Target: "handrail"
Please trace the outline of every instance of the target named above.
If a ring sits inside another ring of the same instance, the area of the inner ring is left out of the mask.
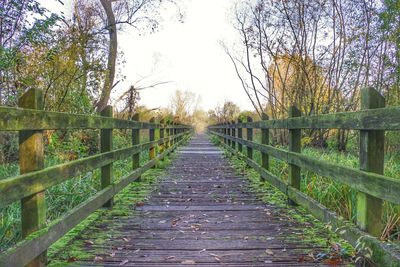
[[[382,220],[383,200],[400,205],[400,179],[389,177],[383,175],[384,161],[384,130],[400,130],[400,107],[384,108],[384,99],[378,92],[371,88],[361,90],[361,103],[362,111],[310,116],[301,116],[300,111],[294,106],[289,108],[290,119],[268,120],[267,116],[263,113],[263,120],[254,122],[249,117],[245,123],[241,121],[212,125],[207,128],[209,132],[218,137],[219,142],[229,151],[238,155],[246,161],[248,165],[252,167],[261,174],[262,179],[268,181],[288,196],[289,202],[304,206],[319,219],[327,223],[332,223],[338,227],[346,227],[352,234],[343,234],[342,237],[354,245],[362,238],[367,237],[368,243],[375,252],[374,259],[381,262],[380,254],[390,255],[385,259],[397,260],[400,264],[400,255],[394,254],[377,239],[372,237],[379,237],[382,229]],[[301,129],[337,129],[351,129],[360,131],[360,169],[346,167],[320,160],[301,154]],[[306,169],[333,179],[349,186],[357,191],[357,225],[359,229],[353,227],[353,224],[342,223],[341,219],[315,200],[300,191],[301,169]],[[269,145],[268,130],[277,129],[289,129],[289,150],[277,148]],[[284,181],[269,171],[269,155],[289,164],[288,182]],[[261,144],[253,141],[253,132],[255,128],[261,129],[262,139]],[[262,156],[262,167],[253,160],[253,149],[260,151]],[[243,137],[243,129],[247,129],[247,141]],[[243,145],[248,149],[243,151]]]
[[[19,100],[19,108],[9,107],[0,107],[0,131],[19,131],[20,147],[20,175],[0,180],[0,208],[5,207],[13,202],[21,200],[22,226],[23,239],[15,246],[10,248],[0,255],[0,266],[22,266],[28,264],[39,266],[43,264],[47,248],[98,208],[103,206],[111,208],[114,196],[131,182],[140,180],[140,176],[189,138],[193,130],[191,126],[171,123],[165,119],[158,123],[153,119],[149,122],[140,122],[138,114],[133,117],[137,120],[125,120],[113,118],[112,106],[108,106],[101,112],[101,116],[62,113],[39,110],[42,106],[42,90],[30,89]],[[49,167],[44,169],[43,131],[51,129],[100,129],[101,153]],[[101,167],[101,190],[60,218],[46,226],[45,203],[45,190],[80,175]],[[112,149],[113,129],[128,129],[132,131],[132,146],[119,149]],[[132,156],[132,172],[117,182],[112,179],[113,162],[124,159]],[[141,167],[139,153],[143,151],[148,151],[151,159]],[[140,143],[142,129],[149,130],[150,141],[144,143]]]
[[[269,129],[342,129],[365,130],[400,130],[400,107],[389,107],[385,108],[381,108],[350,112],[344,112],[328,114],[324,114],[282,119],[260,121],[243,123],[213,125],[208,128],[213,129],[246,128]],[[385,117],[385,121],[381,119]]]
[[[1,131],[41,130],[70,129],[146,129],[169,128],[177,128],[179,129],[186,128],[192,127],[188,125],[162,125],[158,123],[141,122],[130,120],[126,120],[95,115],[75,114],[39,110],[23,108],[0,106],[0,127]]]

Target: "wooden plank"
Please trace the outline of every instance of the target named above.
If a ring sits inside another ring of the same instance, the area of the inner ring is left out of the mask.
[[[64,129],[134,129],[132,128],[141,129],[159,128],[159,124],[153,124],[142,122],[97,116],[95,115],[71,114],[68,113],[54,112],[30,109],[0,106],[0,129],[3,131],[37,130]],[[182,128],[189,129],[192,127],[188,125],[175,125],[176,128]]]
[[[346,167],[316,159],[307,156],[277,148],[243,140],[235,139],[237,142],[241,142],[243,145],[250,146],[258,150],[269,154],[279,159],[298,166],[315,172],[321,175],[334,179],[362,192],[367,193],[378,198],[397,204],[400,204],[400,195],[397,193],[400,192],[400,180],[398,179],[377,174]],[[219,133],[213,132],[214,135]]]
[[[128,175],[124,177],[116,184],[112,184],[98,192],[98,193],[76,207],[57,220],[52,222],[48,227],[34,233],[26,239],[20,242],[14,247],[9,249],[0,255],[0,266],[22,266],[41,253],[71,229],[115,195],[145,172],[155,165],[157,161],[162,159],[167,155],[172,152],[173,148],[171,147],[163,153],[157,156],[155,159],[148,162],[142,167],[137,169]],[[175,145],[180,145],[183,140],[180,142]]]
[[[19,158],[20,174],[31,173],[29,172],[39,171],[44,168],[44,154],[43,131],[19,131]],[[32,233],[44,227],[46,223],[46,213],[45,192],[44,191],[39,191],[32,195],[26,196],[21,199],[21,223],[22,237],[25,238]],[[43,108],[43,100],[42,91],[37,89],[30,89],[22,95],[18,102],[19,106],[24,108],[41,109]],[[36,267],[45,266],[47,261],[46,252],[44,251],[25,266],[30,267]]]
[[[116,150],[91,156],[61,164],[53,166],[40,170],[0,180],[0,207],[4,207],[13,202],[45,190],[50,187],[94,169],[101,167],[114,161],[126,158],[135,153],[139,152],[152,146],[152,143],[146,143],[135,146]]]
[[[100,151],[101,153],[105,153],[111,151],[112,151],[113,145],[112,129],[101,129],[100,134]],[[101,189],[103,189],[107,187],[112,183],[113,177],[113,162],[111,162],[101,167],[101,177],[100,181],[101,185]],[[101,116],[106,117],[113,117],[113,107],[109,105],[108,105],[100,112]],[[104,205],[104,207],[112,207],[113,203],[113,199],[111,197]]]
[[[262,121],[258,121],[250,123],[243,123],[232,126],[210,126],[211,129],[231,127],[250,128],[261,128],[284,129],[343,129],[366,130],[400,130],[400,107],[388,107],[386,108],[381,108],[365,110],[353,112],[348,112],[328,114],[315,115],[296,118]]]
[[[360,168],[362,171],[371,172],[379,174],[383,174],[384,170],[384,131],[380,130],[360,130]],[[357,223],[359,227],[376,237],[380,237],[383,227],[382,219],[383,209],[383,201],[380,199],[362,192],[358,192],[357,197]],[[385,99],[377,91],[372,88],[366,88],[361,91],[361,109],[370,109],[381,108],[385,106]]]
[[[265,179],[284,193],[292,200],[296,203],[304,207],[313,215],[318,219],[330,225],[335,232],[355,247],[369,247],[373,252],[371,257],[374,262],[381,266],[400,266],[400,247],[392,244],[382,242],[376,238],[371,236],[355,227],[352,223],[345,221],[334,212],[331,211],[318,202],[297,189],[283,183],[279,178],[272,175],[266,175]],[[224,145],[225,148],[245,160],[247,163],[258,171],[265,171],[262,167],[255,162],[234,151],[228,146]]]

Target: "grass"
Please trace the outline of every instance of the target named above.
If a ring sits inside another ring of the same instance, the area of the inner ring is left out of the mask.
[[[225,155],[235,169],[238,174],[242,175],[248,179],[250,183],[251,191],[257,193],[258,195],[262,195],[262,199],[265,203],[272,204],[281,208],[280,213],[282,218],[286,218],[291,221],[296,221],[304,225],[304,227],[301,233],[297,233],[292,236],[284,236],[288,240],[301,238],[305,244],[306,243],[314,244],[314,245],[325,248],[323,252],[316,253],[312,250],[308,253],[314,254],[315,258],[321,257],[321,262],[329,262],[337,264],[345,262],[352,261],[355,256],[355,250],[348,242],[342,239],[335,233],[327,229],[326,225],[316,219],[303,208],[299,206],[288,206],[288,203],[286,195],[268,183],[261,181],[259,173],[253,169],[248,167],[246,163],[237,157],[226,152]],[[333,252],[332,247],[341,248]]]
[[[48,223],[60,217],[65,213],[95,194],[100,188],[100,170],[96,169],[52,187],[46,191],[46,214]],[[51,137],[47,138],[45,150],[45,166],[47,167],[90,155],[98,153],[98,131],[93,131],[86,130],[82,131],[75,131],[66,137],[64,133],[52,133]],[[15,202],[8,206],[0,209],[0,252],[4,251],[17,243],[21,238],[21,211],[19,202]],[[122,130],[114,130],[113,145],[114,149],[131,146],[131,138],[130,131]],[[128,159],[114,162],[114,180],[119,181],[121,177],[127,175],[131,170],[131,161],[129,157]],[[19,171],[18,161],[12,163],[0,165],[0,179],[18,175]],[[140,160],[142,165],[149,160],[148,151],[141,152]],[[146,142],[148,139],[147,131],[141,133],[142,142]]]
[[[356,198],[357,192],[349,187],[328,177],[322,176],[307,170],[302,170],[301,175],[301,191],[305,193],[346,219],[355,222],[356,212]],[[333,150],[325,149],[321,149],[310,147],[302,147],[302,154],[314,158],[343,166],[359,169],[359,159],[357,155],[350,153],[341,153]],[[380,239],[400,242],[400,206],[384,201],[383,218],[384,228]],[[270,157],[270,171],[286,182],[288,178],[288,163]],[[400,161],[396,159],[396,155],[390,155],[385,160],[385,175],[391,177],[400,178]],[[254,151],[253,159],[259,164],[261,164],[261,153],[258,151]],[[260,142],[261,138],[259,133],[255,132],[254,138],[255,142]],[[286,147],[280,147],[286,149]]]

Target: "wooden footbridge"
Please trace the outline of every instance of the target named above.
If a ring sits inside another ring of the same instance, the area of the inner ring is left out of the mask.
[[[20,200],[22,217],[22,240],[15,246],[0,254],[0,266],[142,266],[308,266],[342,264],[355,264],[356,257],[342,258],[340,248],[332,242],[333,231],[354,246],[364,264],[383,266],[400,266],[400,250],[396,244],[380,241],[377,237],[381,230],[382,206],[383,200],[400,205],[400,180],[383,176],[384,130],[400,130],[400,108],[384,108],[383,98],[372,89],[362,90],[362,111],[303,117],[295,107],[291,107],[288,119],[253,121],[249,117],[246,122],[239,121],[232,123],[209,126],[209,135],[194,135],[190,126],[171,124],[164,120],[145,122],[112,118],[112,108],[108,107],[98,116],[80,115],[41,111],[41,91],[31,89],[20,100],[20,108],[0,107],[0,131],[18,131],[20,139],[20,175],[0,180],[0,209]],[[360,131],[360,169],[348,168],[301,155],[301,129],[352,129]],[[43,162],[43,132],[51,129],[100,129],[101,153],[88,157],[45,168]],[[345,221],[300,190],[301,169],[308,169],[346,184],[359,191],[357,202],[357,225]],[[46,222],[45,193],[47,189],[79,175],[101,168],[101,188],[96,194],[57,220]],[[269,143],[269,129],[289,129],[289,150],[272,147]],[[120,149],[112,149],[113,129],[128,129],[132,131],[132,146]],[[289,163],[288,183],[269,172],[269,156]],[[132,172],[117,181],[113,179],[113,162],[127,158],[132,158]],[[173,151],[173,162],[159,175],[155,184],[146,184],[146,174],[156,170],[157,164]],[[236,170],[229,159],[233,154],[258,173],[261,179],[252,179],[245,169]],[[71,230],[76,234],[58,251],[47,256],[46,250]],[[279,190],[287,196],[288,202],[273,204],[267,196],[273,190]],[[104,212],[79,231],[74,231],[76,226],[101,207]],[[133,197],[141,186],[151,189],[142,202]],[[298,204],[330,227],[324,227],[298,209]],[[261,144],[253,141],[253,129],[260,129],[262,133]],[[139,154],[146,149],[150,160],[140,166]],[[253,159],[253,149],[262,152],[261,165]],[[141,140],[143,130],[148,131],[149,141]],[[210,142],[211,135],[218,140],[221,148]],[[119,207],[122,212],[111,212]]]

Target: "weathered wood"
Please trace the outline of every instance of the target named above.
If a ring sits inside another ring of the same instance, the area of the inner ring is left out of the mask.
[[[238,138],[241,139],[243,138],[243,129],[239,127],[237,129]],[[241,143],[238,143],[238,150],[241,154],[243,150],[243,147]],[[239,118],[238,120],[237,118],[237,124],[243,123],[241,122],[243,121]]]
[[[384,168],[384,130],[360,130],[360,169],[367,172],[371,172],[379,174],[383,174]],[[358,192],[357,197],[357,223],[359,227],[376,237],[380,237],[383,228],[382,217],[382,200],[362,192]],[[361,109],[373,109],[385,107],[385,99],[377,91],[372,88],[368,88],[361,90]],[[386,118],[382,118],[383,121]]]
[[[157,140],[159,141],[149,142],[127,148],[115,150],[80,159],[57,165],[41,170],[23,174],[13,177],[0,180],[0,207],[4,207],[13,202],[25,197],[38,193],[55,185],[91,170],[101,167],[117,160],[124,159],[136,153],[140,153],[140,151],[148,149],[163,140]]]
[[[317,244],[305,236],[314,226],[310,219],[303,222],[293,220],[290,214],[297,211],[291,209],[281,208],[254,198],[251,192],[244,192],[250,185],[241,175],[236,175],[221,154],[206,153],[200,154],[184,154],[178,156],[152,194],[142,203],[123,215],[104,216],[100,223],[95,223],[76,240],[71,245],[82,248],[87,256],[77,256],[74,265],[89,265],[114,266],[119,264],[129,266],[174,266],[185,265],[185,260],[197,266],[242,266],[319,265],[312,259],[304,263],[301,259],[311,253],[315,255],[323,250],[328,249],[329,245]],[[198,150],[200,152],[219,149],[210,147],[210,143],[206,143],[202,136],[194,140],[204,142],[196,145],[193,140],[185,150]],[[59,262],[66,261],[75,254],[67,252],[56,256]],[[105,231],[110,230],[110,234],[105,238],[92,235],[100,230]],[[318,231],[319,237],[329,237],[328,230]],[[101,262],[93,262],[94,256],[102,256]],[[91,240],[93,245],[85,245],[81,240]],[[198,189],[208,193],[197,197]],[[188,193],[183,196],[179,195],[182,190]],[[181,197],[185,198],[186,204],[182,203]]]
[[[44,156],[43,131],[19,131],[19,159],[20,173],[23,174],[44,169]],[[45,191],[40,191],[21,199],[21,219],[22,237],[25,238],[32,233],[44,227],[46,222],[46,214]],[[19,98],[18,105],[23,108],[42,109],[43,107],[43,98],[42,91],[37,89],[30,89]],[[45,266],[47,261],[45,250],[43,253],[35,255],[38,257],[32,259],[26,266],[33,267]]]
[[[264,169],[268,171],[269,169],[269,155],[266,153],[261,152],[261,160],[262,164],[261,164]],[[269,145],[269,129],[262,129],[261,132],[261,143],[265,145]],[[269,119],[267,114],[263,112],[262,116],[262,120],[267,120]],[[264,180],[263,176],[261,174],[261,179]]]
[[[234,128],[227,128],[227,135],[230,136],[231,136],[231,130]],[[231,146],[232,140],[231,139],[227,139],[227,142],[228,146]],[[232,123],[228,121],[227,123],[226,121],[227,125],[229,125]]]
[[[140,129],[132,129],[132,146],[136,146],[140,144],[141,140],[140,135]],[[132,170],[136,170],[136,169],[140,168],[140,151],[137,151],[139,152],[133,154],[132,157]],[[139,113],[135,113],[132,119],[135,121],[139,122],[140,120],[140,115]],[[140,181],[141,179],[140,175],[136,181]]]
[[[0,255],[0,266],[22,266],[43,252],[52,244],[89,215],[105,203],[129,184],[137,179],[145,172],[154,166],[158,160],[160,160],[173,151],[170,147],[169,149],[144,165],[123,178],[116,184],[109,185],[87,200],[68,212],[61,218],[53,222],[47,227],[38,232],[33,233],[33,235],[20,242],[14,247],[9,249]],[[185,138],[180,142],[175,145],[179,145],[184,142]]]
[[[289,129],[289,151],[297,153],[301,153],[301,129]],[[291,163],[289,163],[289,175],[288,179],[291,186],[297,189],[300,189],[300,178],[301,180],[300,171],[300,167]],[[301,112],[295,106],[291,106],[289,109],[289,117],[291,118],[296,117],[300,117],[301,116]]]
[[[26,109],[10,107],[4,107],[0,106],[0,129],[3,131],[39,130],[62,129],[141,129],[159,128],[160,125],[143,122],[139,122],[91,115],[73,114],[47,111],[30,109]],[[176,128],[182,128],[189,129],[192,127],[188,125],[176,125]]]
[[[153,160],[155,158],[156,154],[156,146],[155,148],[154,146],[149,149],[149,156],[150,160]],[[155,140],[155,129],[149,129],[149,141],[151,142]],[[150,119],[150,123],[155,123],[155,117],[154,117]]]
[[[380,266],[400,266],[400,257],[399,248],[393,247],[393,244],[386,244],[371,236],[366,233],[361,231],[351,223],[343,220],[336,213],[331,211],[315,200],[296,189],[286,184],[280,179],[267,171],[254,161],[233,150],[229,146],[223,145],[226,149],[235,154],[245,161],[250,166],[263,175],[266,181],[267,181],[276,187],[282,192],[288,195],[289,199],[304,207],[318,219],[330,225],[335,232],[354,246],[370,248],[373,252],[371,257],[374,262]]]
[[[316,159],[297,153],[291,152],[270,146],[260,144],[241,139],[236,138],[235,141],[244,145],[253,147],[253,148],[266,153],[276,158],[309,170],[317,173],[323,176],[332,178],[360,191],[376,197],[396,204],[400,204],[400,195],[397,193],[400,192],[400,180],[395,178],[388,177],[370,172],[366,172],[351,168],[346,167]],[[220,135],[219,133],[213,132],[213,134]]]
[[[352,112],[347,112],[306,116],[295,118],[283,119],[264,121],[258,121],[250,123],[243,123],[233,126],[221,126],[225,127],[256,128],[287,129],[291,128],[294,129],[343,129],[366,130],[400,130],[400,107],[389,107],[385,108],[381,108]],[[220,126],[210,126],[210,129],[213,129]]]
[[[249,141],[253,141],[253,129],[251,128],[247,128],[247,140]],[[247,146],[247,156],[249,159],[253,159],[253,148],[251,146]],[[247,122],[251,122],[253,121],[252,117],[248,116],[247,118]]]
[[[108,152],[113,150],[113,144],[112,129],[101,129],[100,134],[100,149],[101,153],[103,153]],[[101,167],[101,189],[103,189],[107,187],[112,184],[113,176],[113,164],[112,162],[110,163],[105,165]],[[113,117],[113,107],[109,105],[108,105],[100,112],[101,116],[106,117]],[[113,200],[111,197],[104,205],[104,207],[108,207],[109,208],[113,206]]]
[[[231,135],[232,137],[236,137],[236,128],[232,128],[231,131]],[[233,139],[231,142],[231,145],[234,150],[235,148],[236,150],[236,143]],[[231,124],[234,125],[235,123],[235,121],[231,121]]]
[[[165,134],[165,120],[164,118],[160,120],[160,139],[163,139]],[[161,154],[163,152],[165,147],[164,143],[161,143],[159,146]]]

